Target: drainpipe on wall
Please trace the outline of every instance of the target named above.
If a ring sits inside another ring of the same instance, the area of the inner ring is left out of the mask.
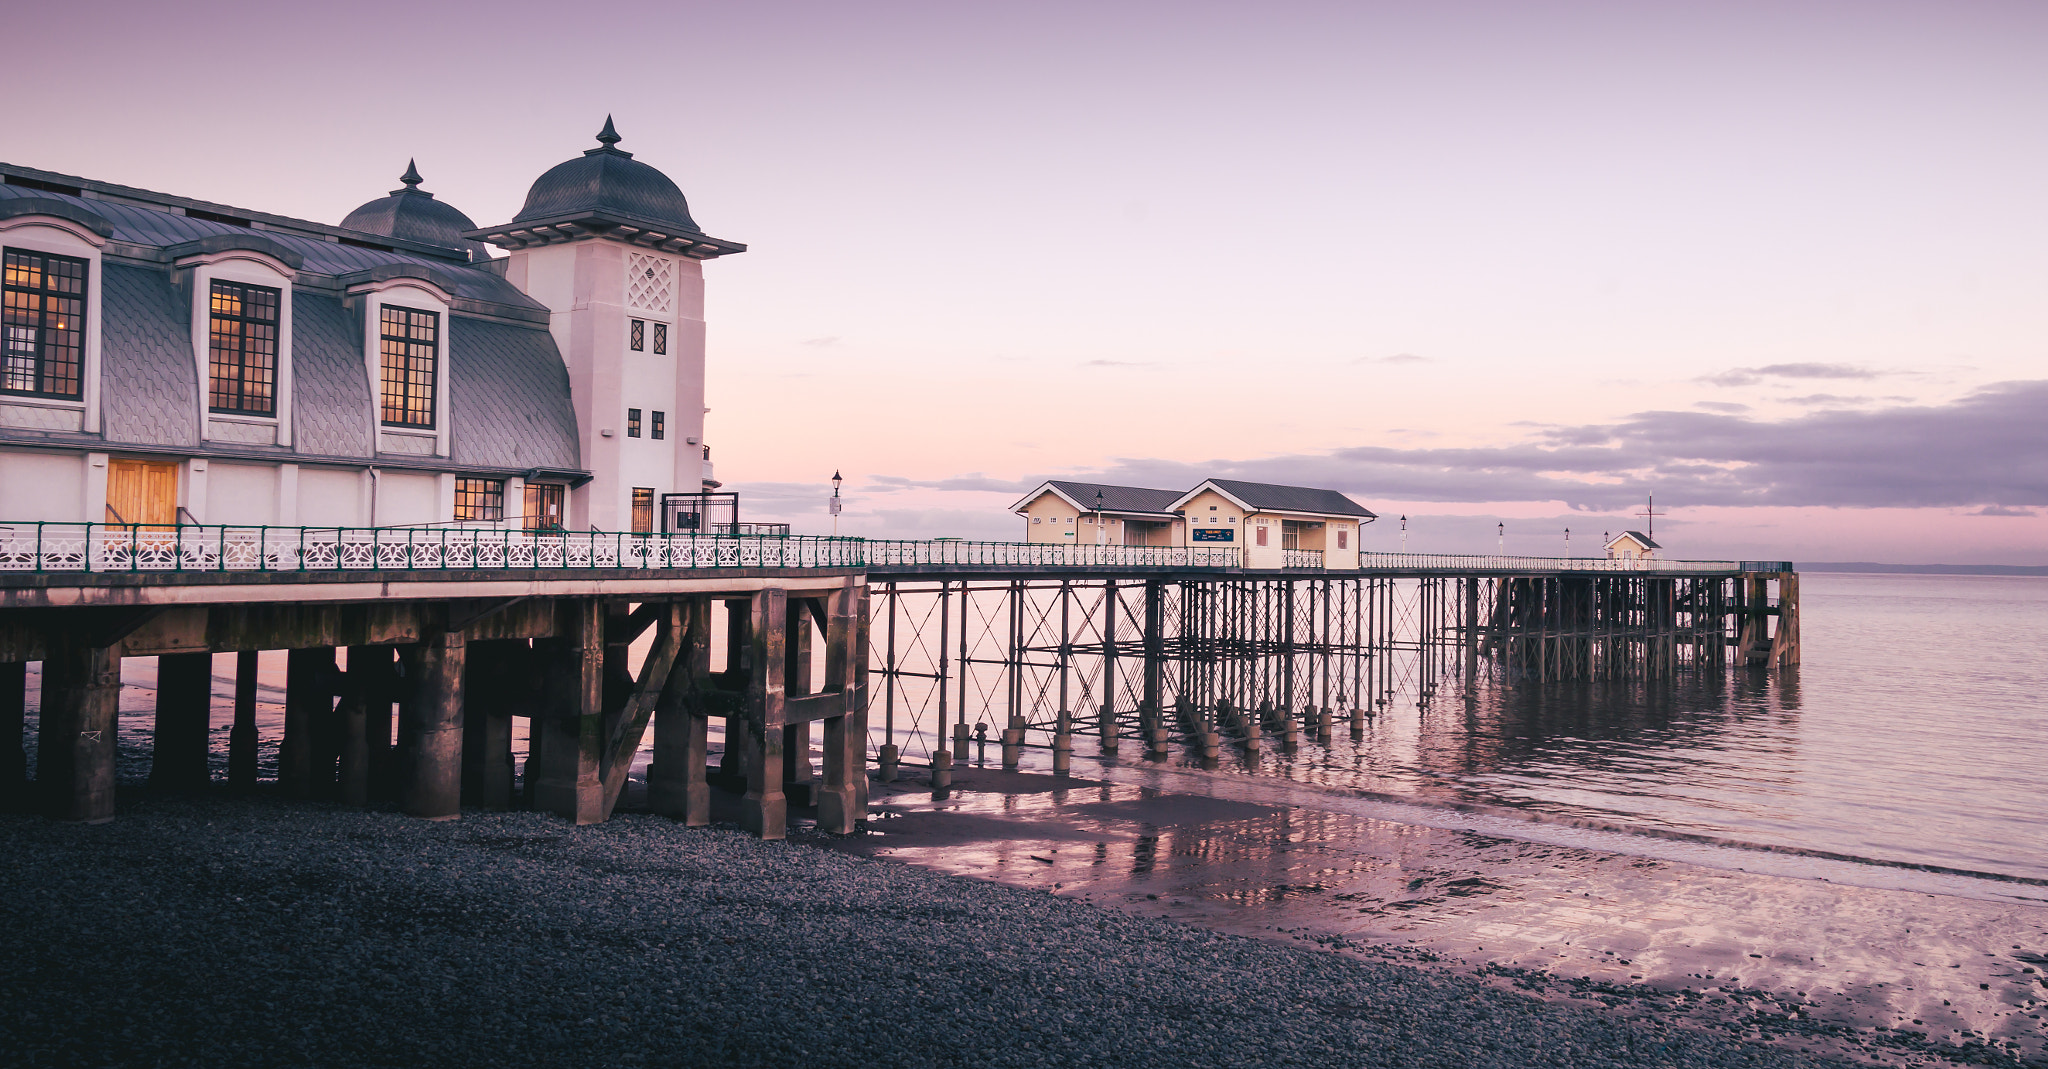
[[[372,486],[372,495],[370,505],[369,526],[373,528],[377,527],[378,502],[381,492],[381,474],[378,468],[373,465],[366,469],[370,475]]]

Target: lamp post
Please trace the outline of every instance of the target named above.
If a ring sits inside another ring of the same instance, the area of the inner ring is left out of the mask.
[[[1099,489],[1094,498],[1095,526],[1097,533],[1097,545],[1107,545],[1106,530],[1103,519],[1104,501],[1103,493]]]
[[[1497,524],[1498,549],[1500,553],[1504,555],[1504,521]]]
[[[836,538],[838,519],[842,506],[840,491],[843,480],[840,472],[836,468],[831,480],[833,487],[833,493],[829,503],[829,511],[832,518],[832,534]]]
[[[1403,515],[1400,518],[1400,540],[1401,552],[1405,555],[1406,549],[1407,516]]]
[[[1570,555],[1569,545],[1570,539],[1570,530],[1568,526],[1564,529],[1564,535],[1565,557],[1569,559]]]

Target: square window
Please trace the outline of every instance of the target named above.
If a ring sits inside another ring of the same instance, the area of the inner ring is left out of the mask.
[[[668,350],[668,324],[656,322],[653,326],[653,352],[658,355],[665,355]]]
[[[655,440],[661,440],[665,438],[665,413],[660,410],[654,410],[651,415],[651,438]]]
[[[469,478],[457,478],[455,487],[454,516],[455,521],[501,521],[504,517],[504,480]]]
[[[634,319],[630,321],[630,329],[629,348],[633,351],[644,351],[646,324],[644,320]]]
[[[627,413],[627,438],[637,438],[641,437],[642,410],[638,408],[628,408]]]

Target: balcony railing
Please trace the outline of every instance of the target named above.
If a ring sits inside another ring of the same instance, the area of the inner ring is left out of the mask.
[[[0,522],[0,572],[65,573],[408,571],[531,569],[895,568],[942,567],[1133,567],[1231,569],[1242,566],[1236,547],[1174,547],[968,541],[955,539],[894,540],[765,534],[645,534],[618,532],[542,532],[497,528],[351,528]],[[1718,573],[1793,570],[1790,562],[1691,561],[1360,553],[1358,568],[1369,571],[1472,573]],[[1287,569],[1323,569],[1326,556],[1319,550],[1286,550],[1283,563]]]

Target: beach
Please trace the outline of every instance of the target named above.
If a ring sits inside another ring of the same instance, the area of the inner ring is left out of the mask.
[[[729,828],[690,829],[644,814],[579,829],[533,813],[470,813],[447,823],[266,798],[175,800],[130,793],[117,822],[84,828],[15,815],[0,820],[10,864],[0,878],[0,978],[11,1013],[0,1019],[0,1043],[26,1065],[639,1065],[1141,1065],[1771,1066],[1853,1064],[1851,1047],[1893,1064],[1942,1059],[2026,1065],[1993,1047],[1948,1045],[1893,1030],[1846,1044],[1805,1005],[1751,1001],[1742,1015],[1558,984],[1271,931],[1257,936],[1012,880],[979,880],[847,853],[871,836],[831,841],[801,828],[790,842],[759,842]]]

